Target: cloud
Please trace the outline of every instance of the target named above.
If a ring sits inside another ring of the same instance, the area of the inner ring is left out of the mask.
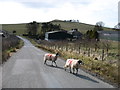
[[[31,8],[27,8],[22,5],[23,4],[12,2],[7,2],[3,3],[0,3],[0,11],[2,11],[0,19],[2,21],[0,23],[4,24],[5,23],[22,23],[31,21],[35,20],[39,20],[39,18],[38,17],[42,15],[40,14],[44,11],[40,10]]]
[[[105,26],[112,27],[113,27],[117,24],[118,18],[118,10],[117,4],[118,6],[118,0],[58,0],[28,0],[2,0],[0,2],[0,9],[1,13],[0,22],[1,24],[8,23],[25,23],[30,22],[34,20],[39,22],[50,21],[54,19],[59,19],[63,20],[72,19],[76,19],[80,21],[81,22],[90,24],[94,24],[99,21],[103,21],[105,24]]]
[[[119,0],[118,11],[118,21],[120,24],[120,2]]]
[[[26,5],[25,6],[29,8],[29,7],[32,8],[45,8],[43,7],[48,8],[52,8],[53,7],[54,9],[54,6],[50,4],[46,3],[39,2],[41,3],[33,2],[23,2],[22,4]]]

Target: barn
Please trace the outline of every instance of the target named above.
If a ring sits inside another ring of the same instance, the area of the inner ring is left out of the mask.
[[[99,35],[99,39],[105,39],[109,40],[120,41],[119,37],[120,39],[120,31],[97,31]]]
[[[81,39],[83,35],[84,34],[80,33],[77,29],[73,29],[67,32],[72,35],[73,35],[73,38],[76,39]]]
[[[56,40],[54,41],[59,40],[65,40],[69,38],[70,39],[71,38],[72,40],[73,36],[71,34],[67,33],[67,31],[62,30],[60,31],[56,31],[46,32],[45,35],[45,40],[52,41]]]

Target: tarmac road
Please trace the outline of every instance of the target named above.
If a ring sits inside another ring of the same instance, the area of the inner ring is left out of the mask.
[[[43,58],[43,56],[46,52],[33,46],[27,39],[24,39],[22,38],[24,42],[24,46],[16,53],[14,53],[10,59],[3,65],[2,70],[2,88],[113,88],[113,86],[100,80],[85,72],[80,69],[79,70],[78,75],[75,75],[68,72],[68,70],[66,71],[64,71],[63,67],[65,63],[65,61],[59,58],[58,57],[57,63],[58,67],[53,67],[51,66],[51,62],[47,62],[47,65],[44,65]]]

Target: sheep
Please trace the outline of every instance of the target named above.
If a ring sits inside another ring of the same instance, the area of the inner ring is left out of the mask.
[[[44,55],[44,64],[46,64],[47,59],[48,61],[52,61],[52,67],[53,65],[53,61],[55,64],[57,68],[57,66],[56,61],[59,54],[58,53],[54,54],[52,54],[48,53]]]
[[[66,68],[69,67],[70,73],[72,73],[71,68],[73,71],[73,75],[76,68],[76,75],[78,72],[78,70],[80,66],[80,64],[84,64],[83,63],[81,60],[73,59],[67,59],[65,64],[64,67],[64,68],[66,72]]]

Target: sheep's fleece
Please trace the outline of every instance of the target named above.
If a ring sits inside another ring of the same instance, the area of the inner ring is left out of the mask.
[[[78,70],[80,66],[82,63],[82,61],[81,60],[73,59],[68,59],[67,58],[66,63],[64,67],[65,71],[68,66],[70,69],[70,74],[72,72],[71,69],[73,70],[73,74],[76,68],[76,75],[78,72]]]

